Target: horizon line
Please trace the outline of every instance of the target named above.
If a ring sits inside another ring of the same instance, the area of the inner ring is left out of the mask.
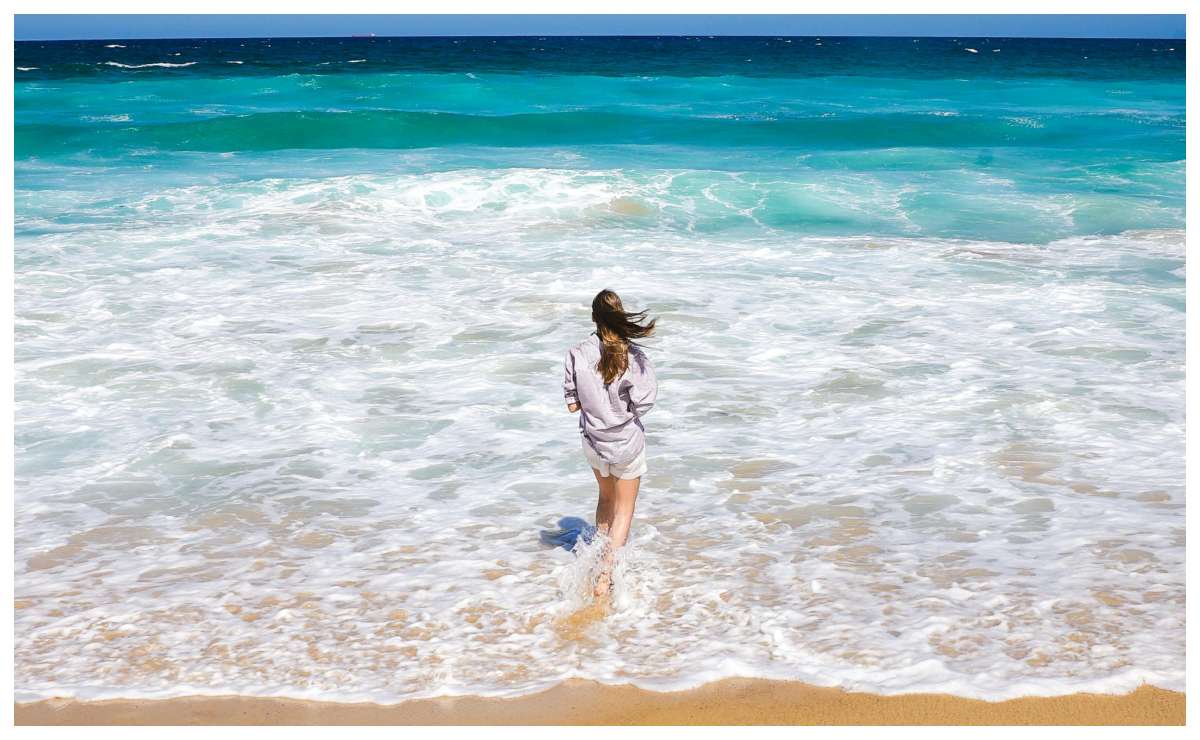
[[[1022,40],[1165,41],[1186,43],[1186,37],[1148,36],[1043,36],[982,35],[842,34],[810,34],[800,35],[778,34],[598,34],[557,34],[553,33],[533,34],[425,34],[403,35],[366,33],[362,34],[252,36],[171,36],[149,37],[61,38],[36,38],[14,39],[14,43],[63,42],[156,41],[187,40],[262,40],[357,39],[361,40],[382,39],[453,39],[472,38],[497,39],[602,38],[629,38],[633,39],[674,38],[767,38],[790,39],[828,39],[873,38]]]

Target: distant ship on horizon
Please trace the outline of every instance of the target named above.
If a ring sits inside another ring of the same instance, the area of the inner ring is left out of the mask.
[[[350,37],[355,38],[372,38],[376,37],[376,33],[369,33],[367,34],[354,34]]]

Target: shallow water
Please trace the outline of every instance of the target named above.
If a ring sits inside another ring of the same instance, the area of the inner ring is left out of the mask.
[[[270,62],[166,67],[56,71],[19,44],[18,66],[42,66],[36,79],[17,78],[16,247],[16,684],[19,697],[244,693],[394,701],[423,695],[524,693],[573,676],[671,689],[732,675],[788,678],[877,692],[938,691],[989,698],[1183,684],[1184,410],[1183,74],[1149,50],[1126,67],[1095,65],[1024,47],[1025,63],[984,70],[968,84],[936,76],[936,62],[916,53],[908,75],[871,66],[848,78],[787,56],[757,77],[709,67],[649,81],[604,69],[579,78],[566,68],[386,69],[278,72]],[[537,533],[564,515],[591,517],[595,490],[559,389],[562,353],[589,331],[588,300],[604,286],[660,317],[660,335],[646,344],[660,376],[660,403],[647,418],[650,466],[610,615],[588,606],[585,557],[541,546]],[[174,59],[125,41],[126,65]],[[958,76],[966,53],[950,45],[937,51]],[[849,129],[816,123],[826,112],[853,119]]]

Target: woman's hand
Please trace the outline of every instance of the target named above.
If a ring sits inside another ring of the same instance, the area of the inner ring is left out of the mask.
[[[577,403],[571,403],[567,405],[567,410],[571,413],[575,413],[580,409],[580,405]]]

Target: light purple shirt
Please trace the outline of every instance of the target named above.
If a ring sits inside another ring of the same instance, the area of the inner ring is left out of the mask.
[[[580,403],[580,433],[600,458],[609,464],[622,464],[633,461],[645,448],[644,428],[640,418],[650,411],[656,400],[657,384],[653,367],[644,352],[635,346],[630,346],[628,367],[622,375],[606,387],[596,367],[600,359],[600,341],[595,331],[568,351],[564,360],[564,396],[567,404]]]

